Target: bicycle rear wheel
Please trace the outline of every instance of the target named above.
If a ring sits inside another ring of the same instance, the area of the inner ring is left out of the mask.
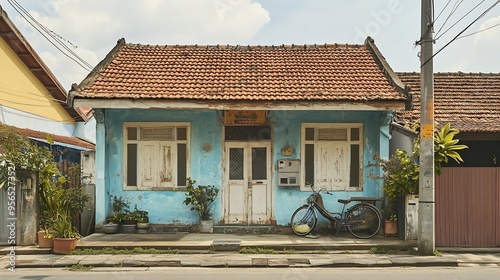
[[[381,225],[381,219],[380,214],[377,208],[372,205],[364,203],[360,203],[355,205],[347,211],[347,215],[348,229],[350,233],[354,236],[358,238],[365,239],[370,238],[377,234],[380,229]]]
[[[313,207],[309,205],[303,205],[294,211],[291,218],[290,224],[293,231],[296,235],[300,236],[304,236],[308,234],[313,230],[316,225],[317,221],[317,217]]]

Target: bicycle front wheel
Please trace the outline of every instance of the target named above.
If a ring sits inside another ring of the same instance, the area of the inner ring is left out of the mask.
[[[377,234],[380,229],[381,225],[381,217],[379,211],[373,205],[361,203],[354,206],[348,210],[347,215],[348,229],[351,234],[357,238],[366,239],[370,238]]]
[[[292,215],[290,224],[293,231],[296,235],[300,236],[304,236],[308,234],[313,230],[316,225],[317,221],[317,217],[313,207],[309,205],[304,205],[295,210],[295,211]]]

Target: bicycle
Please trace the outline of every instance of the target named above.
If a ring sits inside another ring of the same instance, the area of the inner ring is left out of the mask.
[[[308,198],[308,202],[296,209],[292,215],[290,224],[294,233],[299,236],[305,236],[311,233],[317,224],[317,212],[330,221],[336,231],[335,235],[336,237],[341,229],[347,229],[355,237],[362,239],[367,239],[376,235],[380,229],[382,223],[380,211],[372,204],[367,202],[381,201],[381,198],[371,197],[352,197],[348,199],[338,199],[339,203],[343,204],[342,213],[329,212],[324,208],[321,192],[323,191],[327,194],[334,195],[323,188],[316,192],[311,184],[305,184],[310,186],[313,192]],[[346,205],[354,201],[358,202],[346,210]]]

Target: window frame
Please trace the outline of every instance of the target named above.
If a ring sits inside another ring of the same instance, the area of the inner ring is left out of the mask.
[[[187,179],[190,175],[190,139],[191,123],[187,122],[123,122],[123,160],[122,164],[123,176],[123,190],[142,190],[146,191],[163,190],[168,190],[185,191],[187,186],[178,186],[177,184],[179,168],[178,168],[177,163],[179,159],[177,152],[172,160],[174,162],[173,169],[174,178],[171,180],[174,182],[166,186],[161,186],[159,181],[160,163],[159,158],[157,161],[156,166],[158,166],[156,172],[158,172],[157,180],[154,186],[143,186],[141,180],[141,163],[144,159],[138,154],[141,147],[141,142],[145,142],[154,143],[160,147],[166,143],[170,143],[177,148],[178,144],[185,144],[186,156],[186,165],[185,170]],[[174,127],[174,140],[140,140],[140,129],[145,127],[147,128],[156,127]],[[128,144],[136,144],[136,169],[136,185],[128,185]],[[186,127],[186,140],[177,140],[177,129],[181,127]],[[137,139],[133,140],[128,140],[128,127],[136,127]]]
[[[347,140],[328,140],[331,141],[339,141],[347,144],[349,159],[349,164],[347,167],[349,175],[348,177],[349,181],[347,188],[342,188],[331,186],[325,190],[332,191],[361,191],[363,188],[363,161],[364,147],[363,143],[364,135],[364,127],[363,123],[302,123],[301,126],[301,180],[300,191],[311,191],[311,188],[305,186],[306,178],[306,144],[314,144],[313,149],[314,147],[313,153],[316,155],[319,141],[328,141],[326,140],[318,140],[318,130],[323,128],[338,129],[348,129]],[[352,145],[358,145],[358,186],[351,186],[351,167],[352,165],[350,161],[352,154]],[[314,140],[306,140],[306,129],[313,128],[314,130]],[[351,132],[353,128],[358,130],[358,140],[351,140],[352,134]],[[314,165],[314,181],[316,181],[317,172],[318,167]],[[315,182],[308,182],[314,186]],[[316,163],[316,156],[314,160]]]

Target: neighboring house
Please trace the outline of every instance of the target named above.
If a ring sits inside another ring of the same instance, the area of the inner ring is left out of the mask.
[[[81,152],[93,151],[95,147],[95,122],[89,109],[80,110],[66,105],[67,93],[52,73],[9,18],[0,5],[0,124],[14,127],[17,132],[33,140],[37,141],[39,145],[50,147],[61,171],[66,173],[69,163],[81,163]],[[25,226],[25,221],[20,221],[20,228],[24,228],[17,236],[36,235],[36,218],[37,207],[36,192],[18,189],[18,207],[24,207],[29,203],[29,212],[24,208],[17,211],[32,217],[30,225]],[[3,226],[0,230],[1,237],[0,244],[6,241],[8,229]],[[7,205],[7,196],[5,191],[0,191],[0,205]],[[7,211],[0,211],[0,224],[6,224]],[[47,134],[51,137],[54,143],[48,143]],[[34,237],[26,241],[30,244],[35,241]]]
[[[69,103],[76,107],[92,107],[97,121],[96,164],[96,224],[103,224],[110,211],[110,197],[121,196],[149,212],[151,222],[157,224],[191,224],[197,221],[197,214],[184,204],[187,177],[201,184],[218,186],[220,193],[214,205],[214,218],[218,224],[257,225],[288,225],[292,212],[305,201],[310,192],[304,185],[307,180],[317,189],[322,188],[335,192],[334,196],[324,197],[330,210],[340,210],[336,199],[354,196],[382,196],[380,181],[366,178],[370,171],[364,168],[376,153],[387,158],[389,145],[389,126],[395,110],[403,110],[408,103],[408,91],[388,65],[370,37],[361,45],[338,44],[262,46],[188,46],[127,44],[123,38],[79,85],[75,84],[69,94]]]
[[[455,137],[463,144],[467,145],[469,149],[458,151],[465,162],[459,164],[452,160],[444,165],[443,174],[436,177],[435,189],[436,197],[436,246],[485,247],[491,247],[500,246],[500,74],[496,73],[434,73],[434,118],[438,128],[449,122],[453,128],[457,128],[461,132]],[[402,126],[420,122],[420,73],[397,73],[402,82],[410,86],[414,97],[412,110],[397,110],[391,132],[393,137],[391,141],[391,151],[397,148],[411,150],[411,138],[416,137]]]
[[[4,10],[0,8],[0,122],[15,127],[53,134],[65,137],[75,137],[75,141],[79,139],[91,143],[95,143],[95,122],[89,109],[72,108],[66,104],[67,92],[9,18]],[[24,135],[46,141],[44,137],[40,137],[40,133],[32,133],[26,130]],[[66,143],[60,142],[61,147]]]

